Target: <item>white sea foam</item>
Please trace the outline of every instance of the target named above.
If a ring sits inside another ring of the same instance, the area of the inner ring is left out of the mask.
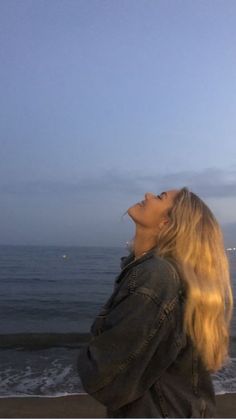
[[[87,394],[84,390],[76,369],[77,350],[69,350],[65,348],[52,348],[47,350],[27,352],[29,351],[18,352],[11,350],[7,350],[1,351],[0,388],[0,397],[58,397]],[[212,378],[215,394],[236,393],[236,359],[232,358],[226,367],[214,374],[212,374]],[[14,368],[12,365],[12,360],[14,360]]]
[[[51,395],[41,395],[33,394],[35,395],[27,394],[15,394],[5,395],[0,395],[0,398],[24,398],[28,397],[30,398],[34,397],[41,398],[53,398],[69,396],[73,396],[88,395],[88,393],[83,392],[75,393],[71,393],[66,392],[62,393],[58,393]]]

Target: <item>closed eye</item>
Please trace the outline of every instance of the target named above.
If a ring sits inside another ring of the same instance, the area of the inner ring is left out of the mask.
[[[167,197],[167,193],[165,192],[163,192],[159,195],[156,196],[160,199],[162,199],[162,196],[165,196],[165,199]]]

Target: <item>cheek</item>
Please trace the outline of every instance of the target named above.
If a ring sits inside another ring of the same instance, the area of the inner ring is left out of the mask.
[[[155,224],[157,224],[159,221],[161,217],[161,214],[160,209],[156,209],[152,211],[150,215],[150,216]]]

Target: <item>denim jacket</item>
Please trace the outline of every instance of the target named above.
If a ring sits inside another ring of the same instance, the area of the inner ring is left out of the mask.
[[[121,271],[116,279],[112,295],[101,309],[90,328],[91,339],[80,351],[77,363],[78,371],[85,391],[107,408],[107,417],[151,418],[168,417],[172,418],[185,417],[216,417],[216,399],[210,374],[205,368],[190,339],[183,331],[183,319],[185,296],[185,291],[177,271],[170,262],[155,255],[153,249],[135,261],[133,253],[121,259]]]

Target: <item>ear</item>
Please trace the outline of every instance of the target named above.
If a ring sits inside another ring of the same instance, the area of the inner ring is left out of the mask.
[[[161,229],[170,222],[169,221],[166,217],[165,220],[164,218],[160,224],[159,225],[160,230]]]

